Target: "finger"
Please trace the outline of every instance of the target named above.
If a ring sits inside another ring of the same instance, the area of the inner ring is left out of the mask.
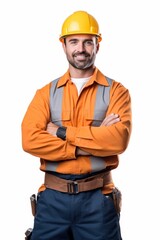
[[[53,124],[54,123],[50,122],[46,125],[48,126],[52,126]]]
[[[114,124],[120,121],[120,118],[116,118],[107,123],[108,124],[104,126],[109,126]]]
[[[120,118],[114,118],[116,119],[111,119],[111,120],[103,123],[102,126],[109,126],[120,121]]]
[[[108,124],[106,123],[109,122],[110,119],[113,118],[114,114],[111,114],[109,115],[105,118],[101,124],[102,125]]]
[[[105,118],[102,123],[106,123],[105,124],[111,120],[117,117],[118,117],[118,115],[113,113],[111,114],[106,117]]]
[[[110,125],[120,120],[118,114],[111,114],[107,116],[103,121],[101,125],[101,126],[106,125],[104,126]]]

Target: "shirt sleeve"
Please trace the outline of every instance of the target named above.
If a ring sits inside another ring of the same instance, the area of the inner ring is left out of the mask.
[[[46,131],[46,127],[50,120],[49,98],[50,84],[41,89],[37,90],[34,97],[29,105],[21,124],[22,138],[22,146],[23,150],[37,157],[42,158],[47,160],[56,161],[72,159],[75,159],[75,151],[76,147],[68,141],[64,141],[57,137],[53,136]]]
[[[111,89],[110,98],[109,109],[108,107],[107,115],[114,113],[120,115],[120,120],[121,121],[109,126],[101,126],[97,127],[91,126],[86,126],[75,128],[77,127],[67,127],[67,141],[75,146],[79,147],[83,150],[86,151],[92,155],[99,156],[103,157],[108,156],[120,154],[125,151],[128,145],[130,137],[132,126],[132,122],[131,117],[132,119],[131,108],[131,99],[129,91],[121,84],[114,81]]]

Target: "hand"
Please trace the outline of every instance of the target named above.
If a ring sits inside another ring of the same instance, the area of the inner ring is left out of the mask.
[[[108,115],[103,121],[101,124],[101,126],[109,126],[120,121],[119,115],[117,114],[111,113],[113,114]]]
[[[78,147],[76,147],[76,156],[86,156],[91,155],[91,154],[83,150]]]
[[[58,126],[51,122],[50,121],[47,125],[46,131],[51,134],[51,135],[56,136],[56,131],[57,133]]]
[[[120,121],[119,115],[117,114],[111,113],[113,114],[108,115],[103,121],[100,126],[109,126]],[[88,152],[84,151],[78,147],[76,149],[76,156],[80,156],[78,155],[85,156],[90,155]]]

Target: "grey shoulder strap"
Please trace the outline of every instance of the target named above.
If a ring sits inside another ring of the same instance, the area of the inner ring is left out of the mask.
[[[51,117],[51,121],[57,120],[61,119],[61,112],[62,102],[63,88],[59,87],[61,88],[56,88],[59,78],[58,78],[54,80],[53,80],[51,84],[50,93],[50,107]]]
[[[54,80],[53,80],[51,84],[50,94],[51,93],[50,95],[52,95],[54,92],[58,82],[59,78],[58,78]]]
[[[106,112],[107,112],[110,99],[110,88],[112,83],[112,79],[111,79],[107,77],[106,76],[106,80],[109,84],[109,86],[100,85],[99,83],[98,88],[97,90],[95,103],[94,112],[94,119],[96,119],[92,122],[92,126],[98,126],[100,125],[102,120],[105,118]]]
[[[112,85],[113,79],[112,79],[108,77],[106,77],[106,79],[110,86]]]

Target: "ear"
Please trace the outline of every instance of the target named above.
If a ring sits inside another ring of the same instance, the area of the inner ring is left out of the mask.
[[[98,42],[97,44],[96,48],[97,46],[96,53],[98,53],[100,46],[100,44]]]

